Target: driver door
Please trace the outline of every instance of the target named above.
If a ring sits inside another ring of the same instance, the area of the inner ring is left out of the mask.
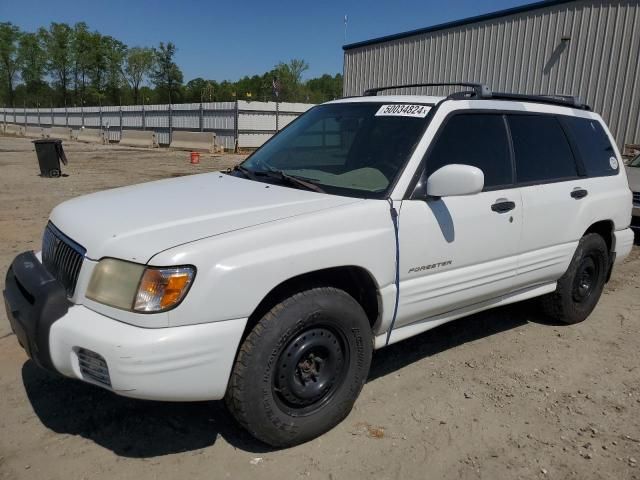
[[[400,293],[396,327],[447,314],[456,310],[496,299],[509,292],[517,271],[517,258],[522,222],[522,201],[519,189],[514,186],[512,162],[505,121],[502,114],[464,112],[449,117],[436,135],[424,161],[426,172],[421,183],[433,172],[447,164],[465,164],[477,167],[483,171],[485,179],[483,191],[473,195],[433,198],[417,191],[411,199],[402,202],[399,218],[400,256]]]

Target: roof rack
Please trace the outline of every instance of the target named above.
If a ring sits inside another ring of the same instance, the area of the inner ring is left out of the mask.
[[[493,99],[500,100],[516,100],[537,103],[560,105],[583,110],[591,110],[590,106],[582,102],[578,96],[558,95],[532,95],[511,93],[493,92]]]
[[[376,96],[379,92],[387,90],[408,88],[425,87],[456,86],[472,88],[472,91],[465,91],[455,92],[446,97],[448,99],[484,99],[525,101],[527,102],[560,105],[585,110],[592,110],[589,106],[581,101],[578,96],[556,95],[532,95],[512,93],[496,92],[492,92],[489,87],[483,84],[470,82],[444,82],[440,83],[421,83],[380,87],[373,88],[365,90],[363,96]]]
[[[444,83],[421,83],[413,84],[378,87],[365,90],[362,96],[376,96],[378,92],[387,90],[398,89],[421,87],[455,86],[466,87],[472,88],[474,96],[482,98],[491,98],[491,90],[485,85],[477,83],[461,82],[446,82]]]

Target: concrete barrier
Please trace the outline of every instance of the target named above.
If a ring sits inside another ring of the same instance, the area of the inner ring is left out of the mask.
[[[122,130],[121,137],[119,143],[120,145],[137,147],[152,148],[159,146],[155,132],[150,130]]]
[[[54,126],[45,130],[45,138],[55,138],[65,140],[72,140],[72,129],[67,127],[58,127]]]
[[[24,131],[24,136],[30,138],[43,138],[44,136],[44,129],[40,127],[32,126],[27,126]]]
[[[5,128],[5,132],[4,133],[8,135],[19,136],[24,136],[24,126],[16,124],[8,123],[7,123]]]
[[[86,128],[81,128],[74,132],[75,134],[75,140],[80,142],[91,143],[98,143],[103,144],[107,143],[106,141],[106,137],[102,129]]]
[[[190,150],[203,151],[211,153],[215,153],[215,146],[216,134],[213,132],[200,132],[178,131],[172,131],[172,140],[170,144],[170,148],[185,150]]]

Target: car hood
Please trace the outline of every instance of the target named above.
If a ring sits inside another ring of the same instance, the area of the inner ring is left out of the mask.
[[[640,192],[640,167],[626,167],[626,171],[629,185],[631,190],[634,192]]]
[[[53,210],[50,219],[57,228],[87,250],[87,257],[96,260],[106,256],[144,263],[160,251],[197,240],[257,225],[357,202],[359,199],[324,194],[247,180],[220,173],[208,173],[152,182],[90,194],[64,202]]]

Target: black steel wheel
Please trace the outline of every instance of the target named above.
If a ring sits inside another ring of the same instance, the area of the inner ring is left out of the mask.
[[[598,259],[591,254],[582,258],[575,275],[572,294],[573,296],[573,300],[577,303],[583,303],[589,300],[589,299],[597,285],[598,280],[600,276]]]
[[[280,402],[283,409],[293,416],[309,414],[320,408],[329,400],[339,387],[344,379],[349,362],[349,351],[347,347],[347,341],[342,332],[326,326],[318,326],[304,330],[291,340],[281,353],[273,376],[272,387],[275,399]]]
[[[325,286],[297,293],[272,308],[253,328],[241,345],[231,376],[225,400],[231,413],[252,435],[270,445],[280,447],[300,444],[318,436],[334,427],[348,415],[367,378],[373,347],[373,338],[367,316],[358,302],[344,291]]]

